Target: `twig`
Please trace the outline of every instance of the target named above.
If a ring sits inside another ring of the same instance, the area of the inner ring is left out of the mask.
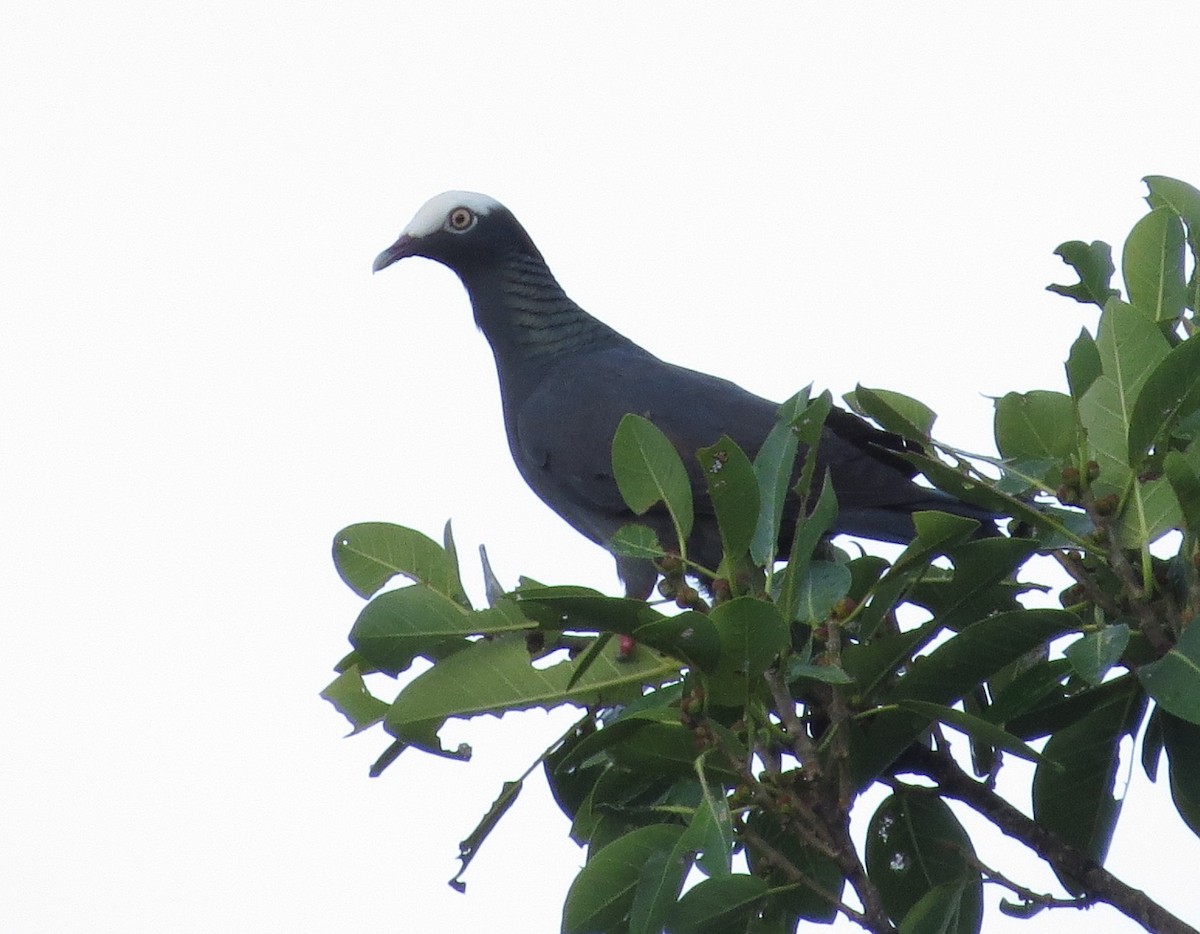
[[[772,695],[778,715],[790,740],[790,747],[793,754],[799,762],[814,778],[820,776],[820,766],[812,743],[800,719],[796,714],[795,701],[791,695],[778,669],[770,669],[765,673],[765,678]]]
[[[884,927],[874,926],[866,914],[851,907],[841,900],[838,895],[829,890],[800,869],[783,853],[774,847],[759,835],[743,825],[738,831],[739,836],[747,846],[756,851],[766,863],[780,870],[790,881],[804,886],[826,900],[849,919],[865,929],[883,934],[895,934],[896,928],[888,921]]]

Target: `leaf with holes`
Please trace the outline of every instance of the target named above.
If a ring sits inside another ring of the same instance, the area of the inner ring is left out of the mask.
[[[939,798],[920,793],[896,792],[882,802],[869,822],[865,849],[867,874],[879,890],[888,915],[895,920],[903,919],[930,892],[943,885],[963,885],[964,889],[954,925],[946,929],[946,934],[976,934],[982,919],[982,879],[970,861],[974,851],[970,838],[946,803]]]

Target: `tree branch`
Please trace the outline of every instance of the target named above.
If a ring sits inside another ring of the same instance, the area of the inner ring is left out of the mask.
[[[915,746],[906,755],[905,767],[932,779],[938,783],[937,792],[963,802],[988,819],[1007,835],[1025,844],[1058,871],[1079,882],[1087,896],[1110,905],[1141,925],[1152,934],[1200,934],[1197,930],[1168,911],[1144,893],[1115,877],[1094,860],[1034,821],[997,794],[973,779],[949,755]]]

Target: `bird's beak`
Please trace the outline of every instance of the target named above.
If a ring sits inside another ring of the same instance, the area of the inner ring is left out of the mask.
[[[414,255],[415,251],[415,240],[406,234],[402,234],[396,242],[378,255],[375,259],[373,265],[373,272],[377,272],[389,266],[400,259]]]

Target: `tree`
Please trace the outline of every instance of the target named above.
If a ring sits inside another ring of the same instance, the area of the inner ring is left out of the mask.
[[[350,525],[334,538],[334,560],[341,577],[368,601],[349,633],[353,648],[324,694],[360,731],[381,722],[393,740],[372,770],[376,774],[406,748],[465,758],[470,751],[443,749],[437,733],[447,718],[566,704],[584,709],[578,723],[538,760],[588,859],[564,902],[564,932],[792,932],[800,921],[829,922],[840,912],[871,932],[975,932],[984,924],[984,880],[1008,890],[998,910],[1021,917],[1055,907],[1107,902],[1153,932],[1195,930],[1104,869],[1106,851],[1121,810],[1114,791],[1121,740],[1141,734],[1140,763],[1153,781],[1165,753],[1167,784],[1181,819],[1200,835],[1200,624],[1200,486],[1200,191],[1172,178],[1150,177],[1149,213],[1132,228],[1121,255],[1125,296],[1110,284],[1115,271],[1107,243],[1064,242],[1057,251],[1081,281],[1050,289],[1100,310],[1095,334],[1083,330],[1066,357],[1067,392],[1012,392],[995,401],[996,458],[969,454],[933,440],[934,413],[911,397],[860,387],[847,398],[853,409],[922,446],[909,456],[935,486],[1012,518],[1009,537],[975,538],[975,521],[932,512],[916,515],[917,536],[895,561],[840,551],[823,540],[838,507],[831,488],[806,465],[796,486],[805,512],[786,556],[773,553],[798,445],[815,441],[832,400],[803,391],[781,407],[777,427],[753,462],[726,437],[698,452],[719,520],[725,555],[706,596],[689,584],[690,491],[676,452],[648,421],[627,415],[613,442],[613,466],[627,502],[640,513],[659,503],[671,513],[679,540],[662,544],[645,527],[630,525],[614,538],[614,549],[660,561],[662,602],[646,602],[525,580],[509,594],[488,574],[488,608],[474,609],[463,588],[449,525],[441,545],[415,530],[385,523]],[[947,800],[961,801],[1052,866],[1066,894],[1040,895],[983,863]],[[1015,573],[1034,554],[1051,555],[1070,577],[1056,608],[1027,608]],[[1005,755],[1032,760],[1033,817],[1024,815],[995,790]],[[872,816],[864,853],[849,838],[849,817],[864,790],[878,782],[890,792]],[[521,791],[523,778],[509,783],[462,848],[463,869]],[[434,663],[387,702],[368,693],[363,673],[402,674],[418,656]],[[568,658],[546,668],[530,661],[564,650]],[[396,574],[414,583],[383,591]],[[693,866],[704,879],[683,891]]]

